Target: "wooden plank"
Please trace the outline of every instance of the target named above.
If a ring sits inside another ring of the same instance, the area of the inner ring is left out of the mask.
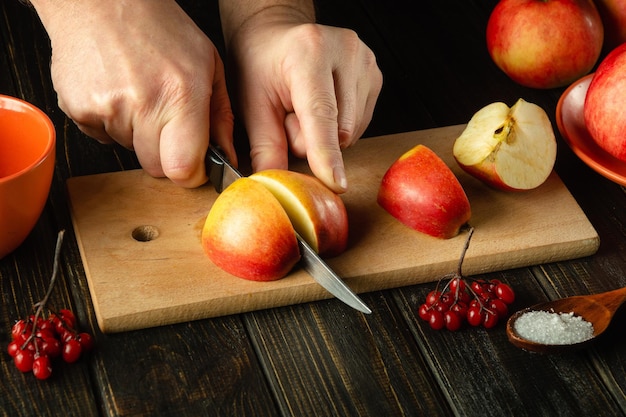
[[[379,292],[364,295],[365,300],[377,313],[366,316],[335,300],[265,310],[243,315],[246,325],[272,387],[282,416],[449,416],[453,414],[440,390],[436,376],[429,371],[427,361],[420,353],[402,316],[389,292]]]
[[[200,233],[204,218],[217,195],[210,186],[192,190],[182,189],[163,179],[154,179],[139,170],[68,179],[68,187],[75,229],[100,326],[106,333],[310,301],[331,297],[304,272],[297,269],[285,279],[268,283],[252,282],[233,277],[214,266],[203,253],[200,243]],[[599,237],[556,174],[538,189],[525,193],[505,193],[493,190],[462,172],[454,163],[451,153],[451,144],[464,127],[460,125],[364,140],[344,153],[351,190],[343,196],[349,213],[351,232],[350,248],[339,257],[327,261],[359,293],[429,281],[454,269],[465,238],[462,234],[450,240],[435,239],[406,228],[377,205],[376,194],[381,179],[388,166],[403,153],[418,143],[427,144],[451,166],[466,189],[473,209],[472,223],[476,231],[463,268],[469,273],[493,271],[589,255],[597,249]],[[148,226],[159,230],[159,236],[148,242],[133,240],[132,231]],[[305,165],[296,165],[295,169],[306,170]]]

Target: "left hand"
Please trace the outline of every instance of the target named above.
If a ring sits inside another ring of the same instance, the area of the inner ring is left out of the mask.
[[[313,173],[335,192],[345,192],[347,184],[341,150],[354,144],[361,136],[371,120],[376,101],[382,85],[382,76],[372,51],[351,30],[308,23],[294,23],[287,18],[260,13],[246,22],[233,39],[230,52],[236,67],[237,80],[236,95],[250,141],[252,166],[255,171],[271,168],[288,168],[288,151],[299,157],[306,157]]]

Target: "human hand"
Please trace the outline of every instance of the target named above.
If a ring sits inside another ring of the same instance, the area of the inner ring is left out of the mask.
[[[144,170],[154,177],[166,176],[181,186],[196,187],[207,181],[204,161],[210,138],[236,164],[237,160],[232,142],[233,118],[225,83],[223,64],[214,45],[174,1],[137,0],[130,3],[98,0],[58,0],[54,2],[32,1],[51,39],[52,49],[51,72],[60,107],[83,132],[103,143],[117,142],[127,148],[134,150]]]
[[[246,21],[230,41],[230,52],[237,70],[237,98],[250,141],[252,164],[255,171],[271,168],[288,168],[288,149],[296,156],[307,158],[312,172],[334,191],[343,193],[347,186],[341,150],[354,144],[361,136],[369,124],[382,83],[382,76],[371,50],[350,30],[319,25],[296,23],[284,14],[285,8],[271,8],[264,12],[258,13]]]

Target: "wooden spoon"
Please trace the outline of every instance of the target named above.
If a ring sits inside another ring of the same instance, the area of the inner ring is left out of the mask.
[[[593,341],[607,329],[616,311],[626,300],[626,287],[615,290],[597,294],[581,296],[575,296],[541,303],[516,312],[508,319],[506,330],[509,341],[516,346],[525,350],[541,353],[558,353],[581,348],[586,346]],[[573,312],[575,316],[579,316],[593,325],[593,337],[583,342],[571,344],[544,344],[526,339],[517,334],[514,326],[515,322],[520,316],[529,311],[546,311],[556,313],[569,313]]]

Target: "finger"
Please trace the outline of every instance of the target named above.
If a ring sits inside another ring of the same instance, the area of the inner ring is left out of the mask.
[[[101,128],[96,128],[85,124],[77,123],[79,122],[74,122],[77,127],[81,131],[86,135],[94,139],[98,142],[105,145],[110,145],[115,143],[115,140],[109,135]]]
[[[352,144],[356,133],[358,112],[362,109],[358,101],[358,78],[353,65],[348,65],[334,71],[334,85],[337,102],[337,107],[338,111],[337,118],[338,142],[340,149],[344,149]]]
[[[298,118],[300,130],[299,134],[305,145],[307,158],[311,169],[316,176],[330,188],[336,192],[345,192],[347,188],[347,181],[338,136],[338,108],[332,71],[322,71],[318,70],[305,73],[300,78],[296,77],[291,82],[291,94],[294,110]]]
[[[344,65],[335,71],[335,85],[339,112],[338,117],[339,145],[343,149],[355,144],[365,131],[372,118],[377,99],[382,87],[382,74],[376,63],[376,59],[372,51],[361,43],[360,51],[351,65]]]
[[[206,111],[184,111],[189,109],[182,109],[164,125],[160,135],[160,162],[164,175],[178,185],[188,188],[200,186],[208,180],[204,163],[204,159],[209,142],[209,112],[208,103],[203,107]]]
[[[293,155],[299,158],[306,158],[306,145],[300,132],[300,125],[297,117],[295,113],[287,113],[285,117],[284,124],[285,131],[290,145],[291,151]]]
[[[237,156],[233,142],[234,118],[226,85],[224,71],[222,62],[218,59],[216,67],[216,71],[211,99],[210,110],[210,141],[222,149],[229,161],[236,167],[238,164]]]
[[[282,108],[277,108],[267,103],[273,102],[261,91],[253,90],[249,92],[248,104],[244,107],[248,110],[244,115],[245,119],[246,129],[249,137],[251,162],[253,171],[255,172],[267,169],[288,169],[288,147],[284,124],[285,112]]]
[[[161,133],[160,123],[145,121],[142,123],[136,123],[133,132],[133,147],[138,160],[141,166],[145,172],[154,177],[162,177],[166,176],[161,164],[161,153],[158,139]]]

